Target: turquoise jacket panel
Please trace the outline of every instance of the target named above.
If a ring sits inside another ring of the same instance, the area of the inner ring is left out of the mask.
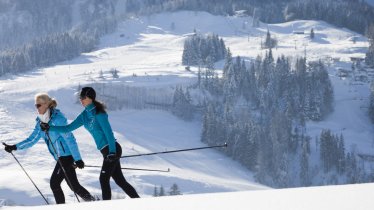
[[[109,122],[107,113],[102,113],[96,114],[96,109],[93,103],[84,108],[84,110],[75,120],[68,125],[62,126],[51,126],[49,131],[58,132],[66,132],[64,133],[70,132],[82,126],[83,125],[89,132],[93,137],[96,144],[98,150],[102,150],[105,146],[109,145],[109,153],[116,153],[116,148],[114,135],[111,127]]]
[[[21,150],[29,148],[36,144],[42,137],[47,145],[49,151],[55,159],[62,156],[68,156],[72,155],[75,161],[81,160],[81,156],[75,138],[71,132],[64,132],[60,133],[58,132],[50,131],[49,134],[51,142],[49,141],[45,132],[41,130],[40,125],[40,120],[37,116],[36,120],[36,124],[33,131],[28,138],[16,144],[18,150]],[[50,126],[61,126],[67,124],[67,120],[65,116],[57,109],[52,109],[51,119],[49,123]],[[52,148],[51,141],[54,147]]]

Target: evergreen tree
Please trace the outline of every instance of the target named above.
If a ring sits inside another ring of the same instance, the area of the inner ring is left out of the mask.
[[[372,80],[371,86],[370,97],[369,112],[369,116],[372,122],[374,123],[374,83]]]
[[[365,60],[366,64],[373,67],[374,65],[374,41],[371,41],[370,44],[368,52],[366,54]]]
[[[216,142],[211,142],[215,140],[215,136],[217,135],[218,130],[216,130],[217,125],[215,117],[215,113],[214,109],[213,104],[208,104],[205,109],[203,117],[202,136],[201,141],[202,139],[202,142],[210,144],[210,143],[214,144]]]
[[[154,188],[153,197],[158,197],[159,195],[158,190],[156,185]]]
[[[346,170],[345,150],[344,138],[342,134],[341,133],[340,137],[337,137],[338,143],[338,153],[337,151],[338,158],[338,163],[337,167],[338,171],[339,174],[343,174]]]
[[[312,28],[310,32],[310,39],[312,39],[312,41],[315,37],[314,29]]]
[[[340,174],[343,174],[346,170],[345,148],[344,147],[344,139],[342,135],[340,137],[336,135],[333,135],[330,130],[323,130],[321,134],[320,141],[320,156],[324,171],[326,173],[334,169]]]
[[[302,151],[300,161],[300,177],[301,185],[304,186],[308,186],[311,184],[309,168],[309,155],[307,142],[303,142],[302,149]]]
[[[228,72],[231,65],[232,67],[233,61],[232,54],[229,48],[228,48],[227,52],[225,56],[225,63],[223,69],[223,80],[228,80]]]
[[[186,39],[184,43],[184,47],[182,57],[182,64],[190,66],[190,65],[201,66],[214,66],[214,62],[216,62],[224,58],[224,56],[226,53],[226,48],[224,43],[222,39],[221,39],[216,35],[212,35],[204,36],[196,34]]]
[[[103,79],[104,79],[104,74],[102,70],[101,71],[100,69],[98,78]]]
[[[201,88],[201,78],[202,80],[201,73],[201,69],[199,65],[198,70],[198,78],[197,83],[199,88]]]
[[[158,195],[159,197],[167,195],[165,193],[165,191],[162,185],[161,186],[159,190],[159,194]]]
[[[351,184],[353,184],[358,183],[359,179],[359,172],[357,164],[356,155],[353,153],[348,153],[346,158],[347,166],[346,171],[347,169],[347,182]]]
[[[194,107],[192,103],[192,99],[188,90],[188,89],[184,92],[182,88],[183,87],[176,87],[173,98],[172,111],[172,113],[181,118],[185,120],[192,120],[192,119],[194,115]]]
[[[272,142],[273,148],[272,146],[273,162],[274,166],[273,171],[274,171],[272,175],[276,184],[276,186],[280,187],[284,187],[289,186],[291,179],[290,181],[289,161],[289,157],[291,154],[288,147],[291,136],[291,121],[282,113],[276,112],[271,120],[270,129],[270,138]]]
[[[174,183],[171,187],[169,193],[169,195],[173,196],[176,195],[181,195],[181,193],[180,193],[178,185]]]
[[[114,68],[115,69],[111,69],[110,72],[111,73],[113,78],[115,79],[119,78],[118,71],[118,70]]]
[[[268,30],[266,35],[265,42],[263,47],[267,49],[269,49],[274,48],[277,44],[277,40],[271,37],[270,31]]]

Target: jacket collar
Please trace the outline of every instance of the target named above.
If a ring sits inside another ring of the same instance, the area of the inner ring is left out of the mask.
[[[93,111],[91,110],[95,109],[95,105],[92,103],[87,106],[85,108],[86,111]]]
[[[48,122],[51,122],[54,118],[57,114],[58,115],[59,110],[57,109],[52,109],[51,107],[50,112],[50,121]],[[36,121],[39,122],[40,122],[40,121],[39,117],[36,117]]]

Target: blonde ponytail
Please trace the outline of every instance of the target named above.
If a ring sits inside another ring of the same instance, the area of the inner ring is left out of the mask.
[[[52,108],[53,109],[57,107],[57,102],[54,98],[50,98],[50,96],[46,93],[39,93],[35,95],[35,101],[42,101],[43,103],[47,103],[49,108]]]

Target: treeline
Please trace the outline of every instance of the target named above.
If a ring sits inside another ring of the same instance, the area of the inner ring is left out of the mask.
[[[222,79],[218,79],[214,70],[206,68],[203,80],[197,81],[204,84],[198,84],[217,96],[222,94],[224,103],[232,103],[242,97],[255,108],[259,108],[264,116],[271,114],[275,109],[286,113],[293,118],[317,120],[322,120],[326,115],[332,111],[333,103],[333,89],[326,68],[322,62],[311,62],[307,64],[305,58],[297,58],[293,69],[291,66],[291,61],[283,56],[279,57],[275,62],[271,49],[267,52],[264,58],[259,57],[248,65],[239,57],[233,58],[229,49],[224,66]]]
[[[357,158],[356,159],[357,154],[350,152],[347,153],[345,149],[344,138],[341,134],[340,136],[332,134],[331,130],[322,130],[319,140],[320,153],[319,151],[322,168],[325,174],[333,172],[333,176],[330,177],[330,180],[324,180],[333,184],[340,184],[339,179],[337,175],[343,176],[345,179],[343,183],[348,183],[350,184],[364,182],[371,182],[372,178],[370,174],[366,174],[359,165]]]
[[[369,40],[369,48],[367,54],[366,52],[366,56],[365,61],[367,65],[374,67],[374,24],[372,24],[368,29],[366,33],[367,36]]]
[[[0,52],[0,75],[7,73],[17,73],[26,71],[36,67],[41,67],[50,65],[55,63],[74,58],[84,52],[89,52],[95,47],[98,42],[99,38],[103,35],[113,31],[116,27],[117,23],[115,19],[108,18],[96,21],[83,25],[77,30],[69,32],[57,33],[46,36],[35,40],[18,48],[13,49]]]
[[[101,1],[89,0],[85,1],[57,0],[52,2],[41,0],[30,1],[20,0],[16,0],[11,2],[4,1],[0,2],[0,24],[4,30],[1,31],[0,36],[1,45],[0,50],[0,75],[7,73],[16,73],[25,71],[37,67],[47,66],[55,63],[74,58],[84,52],[91,51],[96,45],[100,37],[105,34],[113,32],[117,25],[114,8],[117,1],[112,0],[108,1]],[[74,10],[76,14],[72,14]]]
[[[182,87],[176,87],[174,92],[172,105],[171,110],[173,114],[182,119],[187,120],[192,120],[194,116],[195,110],[195,108],[192,102],[192,99],[188,89],[184,91]]]
[[[259,57],[248,66],[240,57],[233,58],[228,50],[222,78],[215,76],[208,77],[204,83],[198,86],[210,92],[213,97],[207,100],[203,116],[202,141],[210,145],[222,144],[226,142],[230,145],[229,149],[225,150],[228,154],[256,173],[257,181],[275,187],[285,187],[305,185],[311,182],[311,178],[301,181],[301,174],[306,171],[301,169],[301,163],[303,152],[302,148],[310,148],[310,137],[305,134],[304,124],[306,119],[321,120],[332,111],[333,97],[333,90],[325,66],[320,62],[306,63],[304,58],[297,59],[295,64],[292,68],[290,60],[280,56],[275,62],[270,49],[264,58]],[[303,168],[307,164],[305,160],[309,160],[309,154],[304,161]],[[212,71],[206,68],[206,72]],[[296,178],[294,174],[300,174]],[[295,167],[299,168],[295,172]]]
[[[291,2],[286,5],[285,10],[285,19],[286,21],[298,19],[302,19],[323,20],[331,24],[335,25],[339,27],[344,27],[350,29],[359,33],[364,34],[367,29],[374,21],[374,8],[368,5],[365,1],[355,0],[344,0],[340,1],[334,0],[327,0],[323,1],[317,0],[297,0]]]
[[[56,0],[52,1],[38,0],[29,1],[25,0],[13,0],[11,1],[0,1],[0,25],[1,29],[0,36],[0,50],[3,50],[21,46],[21,45],[32,41],[34,38],[44,36],[50,33],[60,33],[68,30],[73,26],[72,19],[72,6],[75,1],[73,0]]]
[[[93,47],[93,40],[97,41],[98,35],[105,31],[112,32],[115,17],[124,17],[132,14],[141,15],[153,14],[158,12],[184,10],[207,11],[214,14],[227,15],[233,15],[236,10],[246,10],[248,15],[253,15],[257,19],[267,22],[282,22],[295,19],[316,19],[323,20],[341,27],[345,27],[360,33],[368,31],[368,26],[374,21],[373,8],[363,1],[353,0],[344,0],[340,1],[330,0],[323,1],[313,0],[309,1],[301,0],[281,0],[277,1],[263,0],[220,0],[209,2],[201,0],[130,0],[123,2],[114,0],[106,1],[90,0],[86,1],[58,0],[52,3],[41,0],[30,1],[20,0],[10,2],[4,1],[0,2],[0,22],[2,30],[0,37],[2,62],[1,73],[12,72],[18,72],[35,67],[40,64],[47,65],[70,58]],[[79,15],[80,28],[79,32],[70,32],[77,25],[72,11],[77,11]],[[374,58],[373,47],[370,47],[367,57],[367,62],[372,65]],[[87,30],[87,28],[93,29],[98,26],[97,33]],[[39,54],[49,57],[39,59]],[[57,48],[52,50],[46,50],[47,47]],[[196,59],[192,58],[192,63],[197,63]],[[207,59],[204,55],[198,59]],[[210,59],[216,60],[218,56]],[[51,52],[59,55],[54,56]],[[67,56],[61,55],[66,52]],[[71,48],[71,52],[66,51]],[[39,52],[36,56],[34,52]]]
[[[0,32],[0,50],[11,49],[19,47],[24,44],[29,43],[38,38],[47,36],[51,34],[68,32],[82,24],[92,23],[93,22],[110,17],[114,17],[116,11],[115,8],[122,11],[122,7],[117,6],[118,2],[117,0],[98,1],[94,0],[56,0],[52,1],[38,0],[29,1],[25,0],[13,0],[11,1],[0,1],[0,25],[2,30]]]
[[[333,135],[330,130],[323,130],[320,137],[320,158],[324,169],[324,173],[334,169],[338,171],[340,174],[344,172],[345,168],[345,154],[344,139],[342,135],[340,137],[338,136]]]
[[[259,57],[248,65],[241,57],[232,58],[230,50],[228,51],[222,77],[218,77],[214,69],[205,68],[200,85],[196,85],[204,92],[208,91],[211,95],[206,97],[203,118],[201,140],[210,145],[218,145],[227,142],[230,146],[222,151],[241,163],[255,173],[256,181],[277,188],[320,185],[371,182],[374,177],[358,164],[358,156],[354,151],[346,152],[343,134],[333,134],[331,130],[323,130],[315,140],[314,151],[311,145],[312,137],[306,134],[305,120],[321,120],[332,112],[334,103],[333,90],[326,68],[322,62],[312,62],[306,63],[305,58],[297,58],[292,66],[290,60],[282,56],[275,60],[270,49],[263,58]],[[371,102],[374,108],[374,95]],[[215,75],[208,77],[204,75]]]
[[[165,190],[163,186],[162,185],[158,188],[156,185],[154,188],[153,197],[171,196],[182,195],[178,186],[175,182],[170,188],[170,189],[166,195]]]
[[[254,16],[255,18],[267,23],[276,23],[299,19],[305,19],[322,20],[339,27],[345,27],[359,33],[364,34],[369,25],[374,22],[374,8],[364,1],[358,0],[327,0],[323,1],[317,0],[279,0],[275,1],[269,0],[217,0],[213,1],[195,0],[145,0],[141,1],[133,0],[127,0],[127,10],[141,14],[150,14],[158,12],[183,10],[206,11],[218,15],[234,15],[236,10],[246,10],[248,15]]]
[[[195,34],[185,40],[182,58],[182,65],[192,66],[190,65],[199,66],[214,65],[213,63],[218,61],[224,59],[226,52],[226,47],[223,39],[214,34],[205,36],[194,33]]]

